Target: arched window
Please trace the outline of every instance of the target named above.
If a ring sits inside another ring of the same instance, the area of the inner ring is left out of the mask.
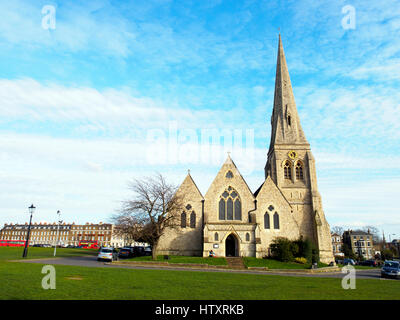
[[[292,178],[291,169],[291,165],[289,161],[286,161],[284,165],[284,178],[286,179],[290,179]]]
[[[250,234],[248,233],[246,233],[246,241],[250,241]]]
[[[235,201],[235,215],[234,219],[237,220],[241,220],[241,203],[239,199],[237,198]]]
[[[301,162],[299,160],[296,164],[295,170],[296,172],[296,179],[299,180],[303,180],[303,167]]]
[[[277,212],[275,212],[273,216],[274,228],[275,229],[279,229],[279,216]]]
[[[270,217],[268,213],[265,213],[264,218],[264,228],[266,229],[270,229]]]
[[[217,232],[214,234],[214,241],[219,241],[219,236]]]
[[[233,178],[233,173],[229,170],[226,174],[226,178],[230,178],[229,179]]]
[[[196,228],[196,215],[194,211],[193,210],[190,216],[190,228]]]
[[[219,220],[225,220],[225,201],[222,197],[219,202]]]
[[[287,122],[290,127],[291,125],[291,117],[289,114],[287,117]]]
[[[219,220],[242,220],[241,202],[240,198],[238,194],[232,187],[228,187],[222,194],[220,198],[219,205]]]
[[[186,213],[184,212],[182,212],[181,217],[181,228],[186,228]]]
[[[227,220],[233,220],[233,200],[230,198],[228,198],[227,203]]]

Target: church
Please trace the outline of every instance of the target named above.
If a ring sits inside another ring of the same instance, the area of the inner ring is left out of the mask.
[[[212,249],[217,256],[247,256],[261,258],[268,255],[270,245],[275,238],[280,237],[296,240],[301,236],[314,242],[319,249],[320,261],[326,263],[334,262],[329,225],[323,211],[321,197],[318,191],[315,162],[310,146],[302,129],[294,97],[281,39],[279,34],[273,111],[271,118],[271,139],[265,169],[265,182],[253,193],[229,155],[205,195],[200,192],[189,172],[177,191],[183,199],[185,208],[180,214],[180,227],[176,229],[167,229],[161,238],[158,247],[160,254],[207,256]]]

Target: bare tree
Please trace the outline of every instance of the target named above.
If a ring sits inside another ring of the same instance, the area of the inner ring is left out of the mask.
[[[332,232],[337,234],[341,236],[342,236],[344,232],[344,228],[339,226],[335,226],[331,228]]]
[[[363,228],[362,226],[362,231],[371,233],[372,234],[373,242],[377,244],[378,243],[381,241],[380,232],[378,228],[374,226],[364,226]]]
[[[153,177],[149,177],[142,179],[137,179],[129,183],[129,189],[134,192],[132,199],[123,202],[119,213],[112,218],[116,225],[117,232],[121,235],[127,236],[135,240],[149,243],[152,248],[152,254],[153,260],[156,260],[158,243],[167,228],[177,228],[180,224],[180,213],[183,209],[183,205],[182,198],[176,194],[177,188],[167,183],[165,179],[160,173]]]

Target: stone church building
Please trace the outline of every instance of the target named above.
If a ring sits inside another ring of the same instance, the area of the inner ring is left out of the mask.
[[[184,200],[185,209],[180,215],[180,228],[167,230],[160,240],[158,248],[161,254],[208,256],[210,249],[218,256],[242,256],[263,257],[267,255],[272,240],[277,237],[284,237],[294,240],[302,236],[311,240],[318,246],[321,261],[327,263],[334,261],[330,233],[330,228],[323,211],[321,199],[317,186],[315,160],[302,128],[296,106],[280,35],[279,38],[273,111],[271,118],[271,138],[265,170],[265,182],[253,193],[229,155],[204,197],[189,173],[177,191]]]

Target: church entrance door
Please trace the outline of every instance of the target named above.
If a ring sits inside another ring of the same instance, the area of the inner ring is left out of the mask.
[[[232,234],[230,234],[226,239],[225,245],[226,253],[226,257],[232,257],[237,256],[237,241],[234,235]]]

